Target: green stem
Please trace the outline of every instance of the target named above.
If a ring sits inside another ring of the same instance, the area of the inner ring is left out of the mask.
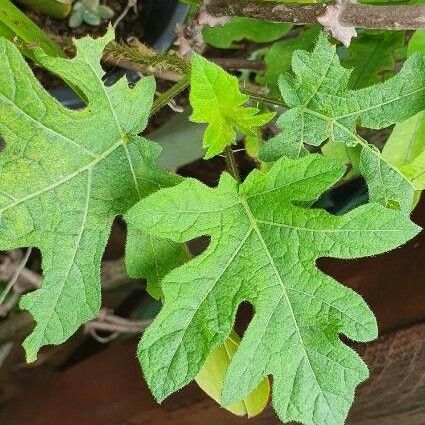
[[[169,89],[158,97],[153,103],[151,111],[150,116],[154,115],[156,113],[165,106],[175,97],[186,89],[189,85],[189,78],[187,75]]]
[[[227,169],[232,176],[239,182],[241,181],[240,176],[238,169],[236,160],[233,152],[231,146],[227,146],[224,151],[226,164]]]
[[[286,107],[287,106],[282,100],[261,95],[257,93],[254,93],[246,89],[241,89],[242,92],[247,95],[252,99],[257,101],[271,104],[282,107]]]

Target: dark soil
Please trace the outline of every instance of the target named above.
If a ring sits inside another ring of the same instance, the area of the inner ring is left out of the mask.
[[[108,24],[105,20],[100,26],[92,26],[83,24],[77,28],[73,29],[68,26],[68,18],[61,20],[52,19],[45,15],[32,11],[27,11],[28,16],[48,33],[56,38],[72,38],[70,37],[80,38],[86,35],[97,36],[103,35],[106,31]],[[144,33],[140,18],[143,12],[143,8],[138,0],[137,8],[131,8],[126,15],[120,22],[116,28],[116,39],[125,41],[130,38],[134,37],[141,41],[144,39]],[[101,0],[101,4],[108,6],[115,12],[112,22],[124,11],[127,5],[127,0]]]
[[[71,38],[80,38],[89,35],[95,38],[104,35],[110,22],[104,22],[98,26],[92,26],[83,24],[77,28],[73,29],[68,26],[68,17],[61,20],[51,18],[45,15],[32,10],[26,10],[27,15],[39,26],[61,45],[71,56],[73,55],[72,48],[68,48],[71,44]],[[117,41],[126,41],[130,39],[143,41],[144,37],[144,30],[142,24],[143,7],[141,5],[142,2],[139,0],[136,8],[132,7],[120,22],[115,29]],[[63,81],[41,68],[35,64],[31,64],[35,75],[46,89],[53,89],[64,85]],[[101,0],[101,4],[109,6],[115,13],[112,22],[116,20],[125,9],[127,5],[127,0]]]

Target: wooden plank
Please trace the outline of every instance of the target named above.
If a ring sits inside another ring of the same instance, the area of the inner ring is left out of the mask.
[[[364,351],[362,356],[369,365],[371,372],[371,379],[360,389],[356,403],[351,413],[349,423],[354,425],[425,425],[425,323],[389,335],[368,346],[363,346]]]
[[[203,394],[195,385],[191,385],[166,401],[160,407],[155,403],[141,377],[140,370],[134,355],[136,340],[118,343],[59,374],[50,383],[36,382],[26,388],[24,395],[8,405],[0,414],[0,424],[17,425],[28,423],[35,425],[160,425],[166,423],[172,425],[238,425],[242,424],[261,425],[272,425],[280,423],[270,406],[262,415],[249,420],[231,415]],[[425,425],[425,323],[384,336],[374,343],[357,347],[359,353],[369,365],[371,370],[371,379],[360,388],[348,422],[349,425]]]

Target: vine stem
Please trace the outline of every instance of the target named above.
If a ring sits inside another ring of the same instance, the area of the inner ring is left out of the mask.
[[[231,146],[226,146],[225,151],[224,150],[226,165],[227,169],[232,176],[239,182],[241,181],[240,176],[238,169],[236,160],[232,149]]]
[[[276,22],[291,22],[297,24],[308,24],[317,23],[319,18],[325,14],[329,8],[338,6],[339,10],[338,20],[341,25],[347,27],[356,27],[370,29],[405,30],[411,30],[425,28],[425,5],[369,5],[348,1],[339,1],[332,3],[299,4],[295,3],[280,3],[257,0],[208,0],[205,5],[208,14],[214,18],[220,18],[238,16],[256,18]]]
[[[186,89],[189,85],[189,76],[186,75],[179,81],[158,97],[153,103],[150,115],[151,116],[153,115],[165,106],[170,103],[171,100]]]
[[[20,263],[17,267],[14,274],[4,290],[0,296],[0,306],[3,304],[7,296],[12,289],[16,282],[18,281],[19,277],[26,265],[32,252],[32,248],[28,248],[23,258]]]
[[[249,96],[251,100],[255,100],[259,102],[269,103],[270,104],[281,107],[286,107],[286,104],[282,101],[278,99],[266,96],[266,95],[259,94],[245,88],[241,90],[243,93]]]

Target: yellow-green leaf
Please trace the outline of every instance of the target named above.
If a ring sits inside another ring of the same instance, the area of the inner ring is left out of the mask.
[[[209,395],[213,399],[221,405],[221,394],[223,387],[225,375],[230,364],[240,344],[240,338],[233,330],[231,334],[225,342],[209,354],[208,358],[195,379],[199,387]],[[266,376],[255,389],[243,399],[223,407],[227,410],[239,416],[246,416],[250,417],[255,416],[262,412],[267,405],[270,394],[270,383]]]

